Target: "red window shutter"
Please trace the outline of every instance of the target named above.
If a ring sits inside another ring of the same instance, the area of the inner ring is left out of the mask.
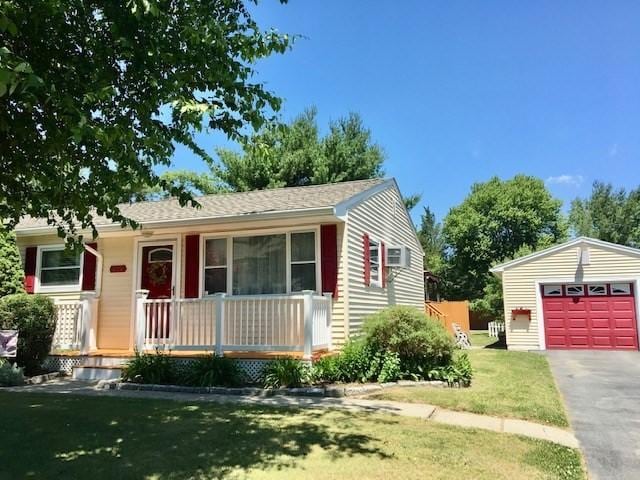
[[[27,247],[25,254],[24,270],[25,274],[24,282],[24,286],[26,293],[33,294],[35,287],[36,268],[37,254],[37,247]]]
[[[97,260],[96,256],[85,250],[84,253],[83,267],[82,290],[85,291],[94,291],[96,286],[96,274]],[[86,245],[95,250],[97,250],[97,243],[90,243]]]
[[[380,245],[380,275],[382,287],[385,288],[386,286],[387,281],[386,276],[386,251],[384,242],[381,242]]]
[[[364,253],[363,257],[364,263],[364,284],[369,287],[370,283],[370,252],[369,235],[365,233],[363,236],[363,249]]]
[[[199,283],[200,279],[199,262],[200,247],[199,234],[187,235],[185,241],[185,268],[184,291],[185,298],[198,298],[200,293]]]
[[[321,262],[322,288],[322,293],[332,292],[334,300],[338,298],[338,287],[337,283],[338,269],[337,236],[337,225],[333,224],[329,224],[320,226]]]

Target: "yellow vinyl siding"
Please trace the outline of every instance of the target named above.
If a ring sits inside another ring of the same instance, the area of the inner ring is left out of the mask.
[[[400,195],[396,188],[391,187],[373,195],[350,210],[347,215],[348,255],[348,283],[347,316],[350,334],[358,332],[365,317],[389,305],[409,305],[424,309],[423,253],[415,234],[415,229],[406,212]],[[365,233],[387,245],[407,245],[411,252],[410,269],[394,271],[393,278],[388,280],[386,288],[364,285],[364,268],[363,237]]]
[[[130,349],[130,337],[132,322],[132,296],[134,291],[133,280],[134,271],[133,258],[134,243],[132,238],[128,237],[118,238],[103,238],[99,240],[98,250],[104,257],[103,265],[102,290],[99,303],[97,348],[108,349]],[[121,273],[113,273],[109,272],[111,265],[125,265],[127,270]]]
[[[589,245],[590,263],[578,269],[578,253],[579,247],[574,245],[565,249],[506,268],[502,274],[507,342],[509,349],[520,350],[539,349],[539,316],[543,313],[537,311],[537,300],[536,281],[554,280],[563,283],[583,283],[619,279],[632,280],[640,276],[640,257],[599,246]],[[511,310],[519,308],[531,309],[531,321],[520,320],[512,321]]]

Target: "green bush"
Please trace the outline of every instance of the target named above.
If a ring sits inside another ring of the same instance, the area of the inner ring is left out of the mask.
[[[365,343],[374,352],[393,352],[399,355],[401,370],[408,375],[423,375],[431,369],[449,364],[454,350],[453,338],[440,323],[427,317],[423,312],[413,307],[399,306],[394,306],[385,309],[367,318],[363,327]]]
[[[0,386],[6,387],[9,386],[15,386],[24,384],[24,379],[23,370],[15,365],[10,363],[4,359],[0,358]]]
[[[332,355],[323,357],[316,361],[312,366],[310,376],[312,383],[334,383],[341,380],[341,372],[339,362],[339,355]]]
[[[375,354],[363,339],[355,339],[347,342],[344,346],[337,360],[337,366],[340,373],[339,380],[345,382],[366,382],[377,376],[376,368],[371,369]]]
[[[170,356],[164,354],[158,350],[154,353],[141,353],[136,351],[133,359],[126,363],[122,371],[122,377],[124,381],[137,383],[152,384],[178,384],[181,376],[180,370]]]
[[[16,362],[19,366],[24,367],[25,372],[30,375],[39,373],[43,362],[50,352],[56,325],[55,308],[50,298],[39,295],[15,294],[0,298],[0,328],[18,330],[19,335]]]
[[[460,353],[456,356],[455,356],[451,363],[445,366],[441,366],[431,370],[428,374],[428,378],[432,380],[437,380],[446,381],[449,385],[458,384],[461,386],[470,386],[473,374],[471,363],[466,353]]]
[[[399,355],[395,352],[385,352],[381,364],[380,371],[377,377],[378,382],[382,383],[396,381],[400,379],[402,375],[401,364]]]
[[[222,386],[231,387],[243,384],[246,380],[246,375],[235,360],[227,357],[221,357],[214,355],[207,356],[198,358],[183,368],[182,377],[183,381],[188,385],[204,387],[215,386]]]
[[[299,387],[308,382],[309,378],[309,367],[299,360],[289,357],[282,357],[269,362],[265,367],[263,371],[263,387],[268,388],[293,387]]]

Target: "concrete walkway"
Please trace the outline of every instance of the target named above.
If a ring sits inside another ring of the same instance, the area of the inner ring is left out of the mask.
[[[493,417],[463,412],[459,412],[443,409],[432,405],[350,398],[273,396],[269,397],[180,393],[153,391],[107,390],[95,388],[95,383],[91,383],[62,379],[43,384],[20,387],[6,388],[0,390],[23,393],[42,393],[163,399],[192,402],[210,402],[226,404],[230,403],[246,405],[324,409],[339,409],[398,415],[428,420],[443,424],[514,434],[547,441],[573,448],[579,448],[579,444],[573,433],[562,429],[521,420]]]

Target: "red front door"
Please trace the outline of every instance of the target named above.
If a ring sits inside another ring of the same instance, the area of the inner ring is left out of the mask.
[[[170,299],[173,295],[173,245],[163,245],[161,246],[147,246],[142,248],[142,263],[141,288],[149,291],[149,299]]]
[[[170,300],[173,296],[173,245],[143,246],[142,253],[141,278],[141,288],[149,291],[148,299],[165,300]],[[146,338],[156,340],[169,338],[170,328],[171,306],[168,302],[159,302],[148,305],[147,310]]]
[[[638,350],[638,341],[634,290],[631,283],[606,283],[600,284],[564,285],[542,287],[545,338],[547,349],[615,349]]]

